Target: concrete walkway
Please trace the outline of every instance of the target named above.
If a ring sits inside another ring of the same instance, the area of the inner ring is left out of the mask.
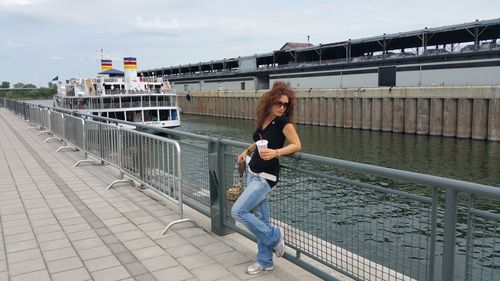
[[[1,107],[0,112],[0,281],[45,280],[61,281],[100,280],[317,280],[318,278],[283,259],[275,259],[275,271],[251,276],[246,274],[244,269],[254,261],[256,247],[254,243],[236,234],[221,237],[211,233],[208,218],[189,209],[185,209],[185,216],[196,220],[202,227],[196,227],[189,223],[174,226],[165,236],[159,236],[160,231],[171,221],[178,219],[177,206],[148,191],[124,184],[106,192],[105,187],[118,177],[118,171],[110,166],[82,165],[74,169],[72,164],[81,159],[81,153],[70,151],[55,153],[61,143],[54,141],[43,143],[47,136],[34,129],[26,130],[28,123]]]

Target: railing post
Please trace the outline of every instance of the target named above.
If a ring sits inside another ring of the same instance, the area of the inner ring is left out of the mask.
[[[456,237],[457,203],[457,191],[450,188],[446,190],[445,209],[444,232],[443,254],[442,271],[442,280],[449,281],[453,280],[454,267],[455,263],[455,243]]]
[[[211,223],[212,231],[219,235],[225,235],[233,232],[226,227],[227,220],[226,215],[227,212],[226,207],[226,196],[224,190],[225,181],[224,170],[224,146],[221,145],[218,139],[210,138],[208,145],[208,162],[210,186],[210,205]]]

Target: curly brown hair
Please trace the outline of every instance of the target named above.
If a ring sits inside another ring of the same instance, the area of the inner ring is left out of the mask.
[[[271,112],[272,106],[279,101],[282,95],[286,95],[288,97],[289,101],[288,107],[284,114],[293,123],[293,119],[295,111],[296,99],[294,91],[285,83],[279,81],[274,83],[271,89],[260,97],[258,102],[257,111],[257,117],[256,122],[258,127],[262,127],[267,117]]]

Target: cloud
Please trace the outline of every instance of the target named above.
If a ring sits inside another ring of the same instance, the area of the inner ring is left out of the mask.
[[[5,6],[26,6],[35,4],[32,2],[34,1],[27,0],[1,0],[0,3],[0,5]]]
[[[63,59],[62,58],[58,56],[51,56],[50,58],[51,60],[55,60],[59,61]]]
[[[6,40],[5,47],[10,48],[20,48],[25,47],[21,44],[13,41],[8,40],[7,42]]]

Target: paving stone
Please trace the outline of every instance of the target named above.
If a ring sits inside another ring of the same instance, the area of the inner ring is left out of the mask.
[[[35,239],[35,235],[31,231],[26,233],[11,235],[5,235],[4,238],[6,244],[9,244],[18,242],[22,241],[31,240]]]
[[[126,223],[117,225],[110,226],[108,227],[110,231],[111,231],[116,234],[116,233],[127,232],[135,230],[137,230],[137,228],[134,224],[130,223]]]
[[[220,265],[218,264],[211,264],[191,271],[194,275],[202,281],[212,281],[231,275],[231,272],[230,272]]]
[[[167,254],[164,254],[164,255],[144,260],[141,260],[142,263],[150,272],[157,271],[171,267],[179,265],[179,264],[176,259]]]
[[[110,245],[108,244],[112,244],[120,242],[120,240],[114,235],[107,235],[103,236],[100,236],[100,237],[104,243]]]
[[[84,239],[94,238],[98,237],[98,236],[94,230],[85,230],[87,231],[75,232],[71,233],[67,233],[67,235],[72,242]]]
[[[116,234],[116,238],[117,236],[119,240],[123,242],[140,238],[145,238],[146,236],[143,232],[138,229],[130,231],[127,232],[117,233]]]
[[[131,277],[131,276],[125,267],[121,266],[117,266],[117,267],[110,268],[94,272],[91,273],[95,281],[113,281]]]
[[[37,235],[37,240],[38,238],[39,243],[63,239],[64,238],[66,238],[66,234],[62,231],[58,231],[56,232],[52,232],[40,234]]]
[[[87,231],[93,229],[86,223],[82,223],[84,224],[80,224],[65,226],[63,226],[64,231],[67,233],[79,232],[83,231]]]
[[[15,276],[12,276],[10,280],[12,281],[35,281],[33,280],[40,281],[51,281],[51,279],[47,270],[39,270],[41,271],[37,271],[19,275]],[[10,279],[0,279],[3,280],[8,280]]]
[[[35,271],[37,271],[45,269],[45,264],[43,260],[44,259],[39,258],[39,259],[24,261],[16,263],[10,263],[9,261],[9,274],[12,276],[18,275]]]
[[[36,248],[38,247],[38,242],[37,244],[36,240],[28,240],[24,241],[7,244],[6,247],[6,252],[7,254],[19,251]]]
[[[53,250],[69,247],[71,247],[71,244],[68,239],[64,238],[63,239],[53,240],[54,241],[41,242],[40,244],[40,248],[41,248],[43,252]]]
[[[175,230],[176,233],[185,238],[195,237],[198,236],[207,234],[207,232],[200,228],[190,225],[190,227],[188,228],[177,230]],[[188,223],[187,225],[189,225]]]
[[[60,231],[63,229],[59,226],[61,225],[50,225],[46,226],[34,227],[34,231],[37,235],[40,234],[52,232]]]
[[[86,269],[82,268],[77,268],[79,269],[74,269],[66,271],[53,274],[52,273],[52,277],[53,281],[69,281],[67,280],[76,281],[84,281],[92,279]]]
[[[102,246],[104,246],[104,244],[101,240],[100,238],[91,238],[87,239],[84,239],[76,241],[73,242],[73,246],[78,250],[82,250],[90,248],[94,248]]]
[[[11,253],[8,255],[8,259],[10,263],[15,263],[36,259],[42,259],[42,256],[39,248],[32,248],[34,249],[30,249]]]
[[[29,225],[22,225],[24,226],[19,226],[11,228],[12,227],[4,227],[3,232],[3,234],[7,236],[12,235],[16,235],[28,232],[31,233],[32,231],[32,227]]]
[[[194,245],[198,247],[210,244],[213,244],[221,242],[220,240],[207,233],[204,235],[202,235],[189,238],[187,240]]]
[[[79,268],[84,266],[78,257],[73,257],[71,258],[67,258],[59,260],[48,262],[47,265],[48,269],[51,274],[55,273],[69,270]]]
[[[82,224],[86,223],[86,220],[84,218],[80,217],[74,217],[76,218],[63,219],[59,220],[59,223],[63,226],[69,226],[77,224]]]
[[[66,258],[77,256],[77,254],[73,247],[66,247],[68,248],[63,248],[55,250],[47,251],[42,253],[46,261],[53,261]]]
[[[179,264],[180,263],[188,269],[190,270],[206,266],[207,265],[214,264],[216,261],[210,257],[203,253],[197,253],[197,254],[186,256],[178,259]]]
[[[198,249],[190,244],[186,244],[181,246],[173,247],[168,249],[168,253],[174,257],[174,258],[178,258],[186,256],[195,254],[200,252],[199,249]]]
[[[89,260],[84,261],[85,264],[87,268],[90,272],[93,272],[98,271],[103,269],[115,267],[120,265],[120,261],[113,255],[109,255],[111,256],[107,256]]]
[[[157,281],[157,279],[151,274],[143,274],[145,275],[134,276],[134,280],[137,281]]]
[[[100,246],[102,247],[92,248],[91,248],[79,251],[79,254],[82,259],[82,260],[86,260],[93,259],[110,255],[112,254],[110,250],[105,246]]]
[[[126,264],[131,263],[137,261],[137,259],[131,253],[127,252],[123,252],[123,253],[116,254],[116,256],[122,264]]]
[[[185,280],[194,277],[191,273],[181,266],[175,266],[177,267],[173,267],[158,271],[151,273],[159,280],[163,280],[176,281]]]
[[[131,222],[126,218],[124,217],[117,217],[115,218],[107,219],[102,221],[106,226],[110,226],[117,225]]]
[[[153,247],[149,247],[136,250],[132,251],[133,254],[140,260],[147,259],[153,257],[160,256],[164,254],[165,254],[165,252],[161,247],[157,246],[151,246]]]
[[[234,251],[224,253],[217,255],[213,256],[213,257],[218,263],[223,265],[227,267],[244,263],[251,263],[251,260],[244,255],[237,251],[233,250]]]
[[[222,242],[218,242],[218,243],[201,246],[200,249],[206,253],[211,256],[217,255],[219,254],[228,252],[233,251],[233,248]]]
[[[133,250],[149,247],[157,245],[151,239],[147,238],[138,238],[140,239],[136,239],[123,242],[123,243],[128,249]]]
[[[148,273],[148,271],[141,262],[134,262],[132,263],[126,264],[125,266],[128,271],[132,276],[136,276],[141,275]]]
[[[165,236],[157,240],[156,239],[156,243],[160,245],[162,248],[167,249],[178,246],[188,244],[188,241],[176,234],[170,234],[172,235]]]
[[[114,254],[116,254],[124,252],[129,252],[129,249],[120,242],[116,243],[110,244],[107,245]]]

